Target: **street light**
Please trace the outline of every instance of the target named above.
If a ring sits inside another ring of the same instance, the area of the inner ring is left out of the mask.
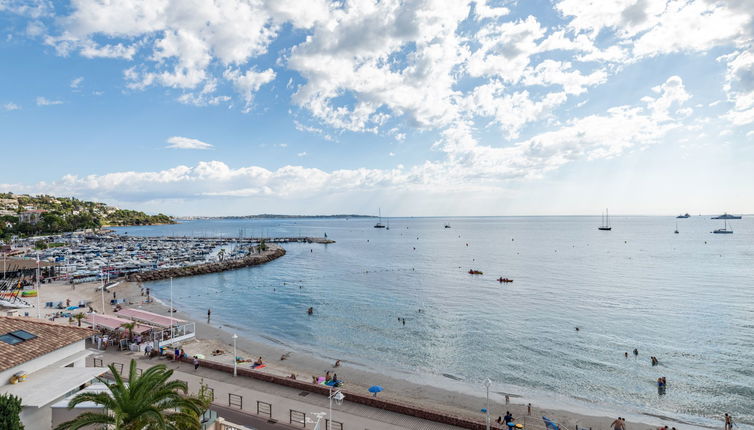
[[[233,346],[234,350],[233,359],[233,377],[237,376],[237,358],[236,345],[236,341],[238,337],[237,334],[234,333],[232,337],[233,339]]]
[[[492,381],[488,378],[484,380],[483,385],[485,386],[486,390],[486,430],[490,430],[490,417],[489,396],[489,390],[492,383]]]
[[[342,405],[344,398],[345,400],[345,395],[338,389],[334,394],[332,391],[332,386],[329,386],[329,409],[328,422],[326,430],[330,430],[331,426],[328,424],[333,421],[332,416],[332,402],[334,399],[337,405]]]

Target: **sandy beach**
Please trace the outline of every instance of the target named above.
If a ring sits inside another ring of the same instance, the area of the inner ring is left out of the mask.
[[[296,375],[299,380],[310,381],[313,376],[323,376],[327,371],[338,373],[339,379],[346,380],[345,391],[366,393],[369,386],[378,384],[385,388],[380,397],[483,421],[483,415],[478,411],[486,405],[484,397],[444,389],[377,373],[344,361],[338,368],[334,368],[335,356],[328,361],[310,354],[241,337],[237,339],[237,355],[245,359],[255,359],[262,356],[267,366],[261,371],[282,376]],[[525,420],[536,427],[542,426],[541,416],[546,416],[571,429],[582,427],[606,429],[614,419],[597,405],[587,411],[576,412],[533,404],[531,415],[527,416],[527,400],[514,393],[491,391],[490,408],[494,419],[509,410],[520,422]],[[232,329],[193,315],[183,314],[178,308],[175,317],[196,322],[197,339],[183,344],[183,348],[190,354],[203,354],[207,359],[225,363],[233,363]],[[70,300],[75,305],[81,300],[90,300],[93,308],[99,313],[102,308],[102,294],[97,290],[99,283],[77,284],[74,290],[68,283],[56,282],[42,285],[40,302]],[[105,314],[113,314],[109,301],[115,293],[119,299],[126,299],[130,307],[138,307],[152,312],[168,315],[168,307],[158,301],[146,304],[141,292],[142,285],[131,282],[122,282],[105,293]],[[628,414],[622,414],[633,428],[655,428],[661,425],[689,428],[694,426],[651,416],[632,416]],[[42,309],[42,316],[52,316],[56,310]],[[212,350],[224,350],[224,354],[213,356]],[[511,403],[505,405],[504,394],[509,394]],[[35,315],[36,309],[28,309],[29,315]],[[238,366],[250,366],[246,362]],[[284,354],[286,359],[280,360]]]

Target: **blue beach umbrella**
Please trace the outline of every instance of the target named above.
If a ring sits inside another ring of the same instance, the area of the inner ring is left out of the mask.
[[[368,389],[369,393],[370,391],[376,397],[379,392],[383,391],[383,388],[380,386],[373,386]]]

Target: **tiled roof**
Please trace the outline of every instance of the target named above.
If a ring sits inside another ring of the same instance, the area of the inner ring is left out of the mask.
[[[0,371],[11,368],[89,337],[93,332],[89,329],[64,325],[28,317],[8,317],[0,316],[0,335],[19,330],[23,330],[37,336],[35,338],[11,345],[0,340]]]

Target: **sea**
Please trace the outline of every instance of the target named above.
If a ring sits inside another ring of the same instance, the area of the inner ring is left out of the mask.
[[[175,225],[116,228],[120,234],[151,236],[205,236],[226,237],[325,236],[337,242],[330,244],[284,244],[288,254],[266,265],[219,273],[173,280],[174,306],[201,318],[211,307],[213,321],[236,327],[244,336],[330,359],[337,357],[373,371],[465,393],[484,395],[483,380],[491,378],[493,393],[512,393],[534,403],[584,412],[635,417],[666,417],[686,425],[720,427],[723,412],[732,414],[740,428],[754,428],[754,216],[728,222],[735,234],[711,234],[722,222],[703,215],[683,219],[655,216],[613,216],[613,231],[599,231],[600,216],[535,217],[389,218],[389,229],[373,228],[376,218],[320,219],[228,219],[183,221]],[[149,283],[156,298],[169,299],[169,281]],[[658,391],[657,377],[667,377],[667,389]],[[499,277],[511,278],[513,283],[497,283]],[[651,366],[650,356],[659,358],[659,365]],[[469,275],[469,269],[482,271],[481,275]],[[311,306],[315,311],[311,317],[305,311]]]

